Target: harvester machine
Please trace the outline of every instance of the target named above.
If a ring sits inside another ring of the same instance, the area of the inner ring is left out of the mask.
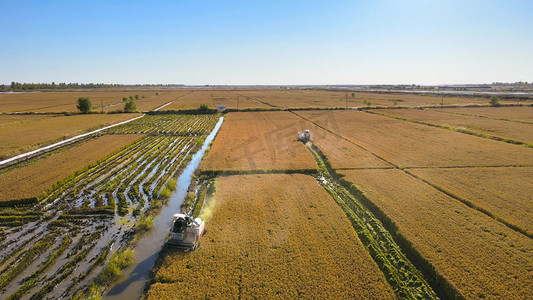
[[[310,139],[310,132],[307,128],[304,132],[298,132],[298,140],[304,142],[302,143],[307,143]]]
[[[190,215],[178,213],[173,216],[173,225],[172,225],[170,237],[166,244],[170,247],[175,249],[187,251],[191,251],[196,249],[199,244],[199,240],[203,235],[205,231],[205,222],[198,218],[193,219]]]

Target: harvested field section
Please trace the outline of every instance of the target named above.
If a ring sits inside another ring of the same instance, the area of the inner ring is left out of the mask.
[[[514,166],[533,165],[533,149],[474,136],[419,124],[412,123],[367,113],[354,111],[302,111],[298,114],[346,138],[388,161],[402,167],[438,167],[461,166]]]
[[[491,107],[475,108],[447,108],[442,111],[446,112],[457,113],[478,116],[486,117],[490,118],[512,120],[522,121],[526,122],[533,123],[533,107],[529,106],[523,107],[499,107],[495,108]]]
[[[509,139],[533,145],[533,124],[528,124],[498,120],[446,113],[441,110],[438,111],[432,110],[396,109],[372,110],[376,114],[392,116],[410,120],[418,121],[455,130],[478,133],[503,139]]]
[[[266,298],[337,298],[345,299],[356,298],[393,299],[394,295],[381,273],[357,237],[344,213],[312,177],[303,175],[244,175],[217,178],[217,192],[209,207],[211,213],[207,219],[208,232],[198,250],[191,253],[168,253],[148,293],[148,299],[203,298],[251,298],[259,296]]]
[[[82,114],[69,116],[59,115],[48,116],[22,115],[0,115],[0,159],[4,159],[25,152],[30,151],[49,144],[95,129],[130,119],[138,116],[138,114]]]
[[[47,190],[50,186],[78,170],[82,169],[92,163],[103,158],[122,147],[141,137],[143,135],[116,135],[112,136],[104,136],[94,139],[83,144],[52,156],[25,167],[6,173],[0,175],[0,201],[30,198],[37,197]]]
[[[485,215],[472,209],[399,170],[351,170],[339,172],[346,175],[345,179],[351,182],[393,222],[398,227],[398,231],[435,269],[444,278],[467,299],[476,298],[524,299],[533,294],[533,268],[530,260],[533,255],[533,244],[529,238],[513,230]]]
[[[533,191],[533,168],[529,167],[522,168],[471,168],[429,169],[410,169],[409,172],[415,174],[448,192],[465,200],[471,203],[475,206],[485,210],[508,223],[518,227],[532,235],[533,233],[533,203],[532,199]]]
[[[316,169],[316,164],[312,156],[303,144],[296,140],[298,131],[305,129],[305,122],[300,118],[288,112],[237,112],[228,114],[201,169],[208,171],[217,171],[236,170],[240,171],[259,170],[289,170]]]
[[[217,105],[224,105],[229,109],[236,109],[238,104],[238,109],[259,108],[269,108],[269,106],[246,98],[247,97],[239,96],[238,92],[227,90],[196,90],[195,92],[191,93],[169,105],[164,108],[164,110],[181,110],[198,109],[203,104],[207,105],[210,108],[216,108]],[[237,97],[239,97],[239,100],[237,104]]]

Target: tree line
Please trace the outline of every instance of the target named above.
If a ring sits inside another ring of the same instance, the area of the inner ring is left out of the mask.
[[[93,107],[92,102],[89,97],[79,97],[77,103],[77,108],[80,112],[85,114],[90,113]],[[135,101],[131,95],[129,99],[125,97],[123,99],[125,103],[124,108],[124,112],[137,112],[137,106]],[[140,98],[137,94],[134,99],[138,99]],[[141,97],[144,98],[144,96]]]
[[[117,84],[93,83],[66,83],[62,82],[56,84],[55,82],[49,83],[29,83],[11,82],[10,86],[2,85],[2,91],[22,91],[31,90],[54,89],[82,89],[103,88],[120,87],[123,85]]]
[[[15,91],[47,90],[75,89],[89,89],[102,88],[125,87],[133,87],[137,88],[142,87],[183,87],[183,84],[138,84],[132,85],[116,84],[94,83],[63,83],[65,82],[57,83],[54,82],[50,83],[22,83],[13,81],[10,85],[0,85],[0,91],[4,92]]]

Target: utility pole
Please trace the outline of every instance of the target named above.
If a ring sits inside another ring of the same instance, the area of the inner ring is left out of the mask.
[[[443,109],[443,95],[441,95],[441,109]]]
[[[348,101],[347,92],[345,92],[345,100],[346,102],[345,109],[348,109]]]
[[[101,109],[102,115],[104,113],[103,106],[103,101],[101,96]]]
[[[239,110],[239,96],[237,96],[237,110]]]

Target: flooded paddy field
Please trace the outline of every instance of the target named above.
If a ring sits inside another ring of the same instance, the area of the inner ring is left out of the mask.
[[[39,197],[36,202],[21,201],[0,206],[0,299],[37,299],[80,298],[92,289],[99,293],[120,275],[120,270],[132,263],[135,246],[143,232],[149,231],[153,224],[157,224],[156,216],[165,205],[176,187],[176,181],[193,160],[201,160],[192,156],[202,148],[208,135],[219,121],[219,117],[213,114],[197,115],[171,114],[154,114],[106,131],[106,135],[142,134],[133,142],[108,156],[60,181]],[[189,178],[193,170],[187,173]]]

